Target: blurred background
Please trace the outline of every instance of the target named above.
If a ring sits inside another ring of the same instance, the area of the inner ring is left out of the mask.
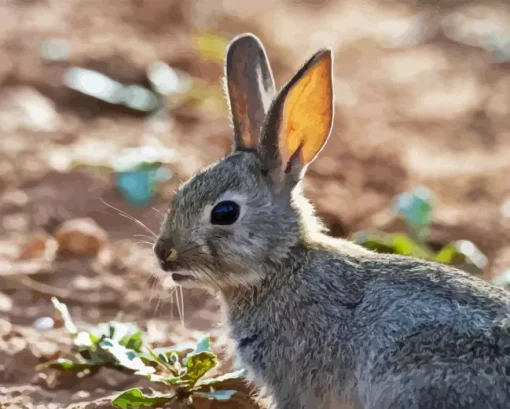
[[[67,343],[53,318],[52,295],[67,304],[75,322],[92,324],[115,318],[139,323],[154,346],[199,339],[203,333],[210,332],[218,350],[225,342],[215,299],[202,292],[175,288],[158,271],[150,248],[176,186],[198,169],[230,151],[232,136],[222,86],[224,49],[232,37],[247,31],[258,35],[264,43],[280,88],[318,47],[333,47],[336,100],[335,125],[329,143],[307,174],[305,188],[334,236],[350,238],[378,251],[395,252],[449,263],[505,286],[510,272],[510,6],[506,1],[478,0],[286,0],[282,1],[200,0],[1,0],[0,11],[0,407],[8,401],[14,407],[110,407],[106,396],[136,383],[129,376],[106,371],[84,380],[51,372],[36,372],[35,365],[56,355]],[[232,407],[252,407],[250,401]],[[227,354],[224,366],[232,364]]]

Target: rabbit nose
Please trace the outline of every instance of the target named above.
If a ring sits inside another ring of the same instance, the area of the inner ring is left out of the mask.
[[[173,262],[178,260],[179,254],[177,250],[173,248],[171,243],[168,240],[158,239],[154,247],[154,251],[159,261],[163,264],[166,262]]]

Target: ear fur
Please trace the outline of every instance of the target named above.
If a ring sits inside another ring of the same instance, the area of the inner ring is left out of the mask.
[[[226,60],[225,73],[228,97],[231,112],[234,131],[234,150],[257,149],[259,137],[262,125],[276,92],[273,76],[264,47],[259,39],[251,33],[246,33],[233,39],[228,48]]]

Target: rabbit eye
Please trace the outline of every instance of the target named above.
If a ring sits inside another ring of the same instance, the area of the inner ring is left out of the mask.
[[[232,201],[224,201],[219,203],[212,209],[211,214],[211,223],[219,225],[230,225],[234,223],[238,218],[240,214],[240,206],[236,203]]]

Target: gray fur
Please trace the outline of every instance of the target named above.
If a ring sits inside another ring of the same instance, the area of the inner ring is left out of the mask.
[[[194,278],[181,284],[208,288],[220,297],[225,320],[240,364],[249,370],[249,379],[269,396],[275,409],[335,409],[347,406],[364,409],[501,409],[510,407],[510,325],[508,305],[510,298],[507,291],[453,268],[436,263],[400,256],[378,254],[341,239],[334,239],[326,235],[309,202],[303,197],[300,183],[288,190],[268,174],[267,164],[258,152],[238,150],[198,173],[179,189],[161,229],[159,244],[179,251],[181,257],[177,265]],[[216,226],[209,223],[208,212],[217,201],[232,195],[242,202],[243,215],[233,226]]]

